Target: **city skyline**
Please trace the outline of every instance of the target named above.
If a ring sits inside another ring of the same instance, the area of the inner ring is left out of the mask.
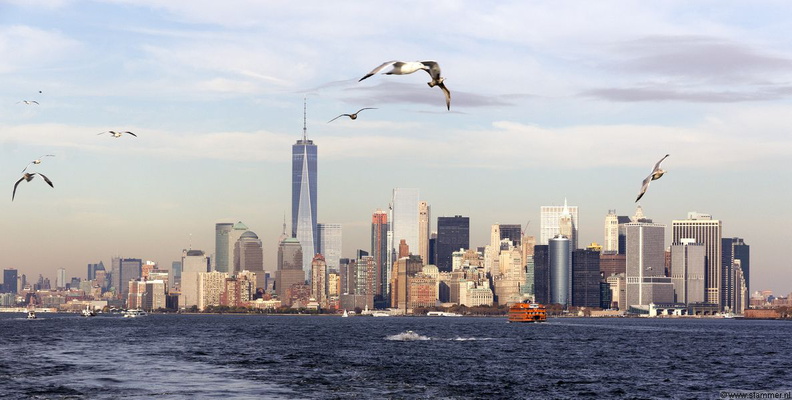
[[[70,276],[84,277],[86,264],[102,262],[108,267],[113,256],[157,261],[164,269],[190,248],[213,254],[216,222],[242,221],[262,239],[265,269],[274,271],[283,214],[291,212],[289,149],[303,134],[303,97],[307,97],[309,138],[322,148],[316,223],[338,223],[344,227],[342,257],[351,257],[356,249],[370,250],[371,213],[387,209],[394,188],[419,188],[421,201],[430,203],[433,227],[439,216],[470,216],[470,246],[487,245],[490,225],[532,223],[525,233],[539,237],[539,206],[562,204],[564,197],[580,208],[579,247],[604,241],[602,227],[609,209],[632,216],[639,184],[659,155],[671,154],[662,166],[669,171],[639,203],[655,222],[669,226],[695,210],[722,221],[722,237],[743,237],[751,246],[751,289],[788,293],[792,286],[784,240],[792,215],[784,203],[792,188],[772,172],[782,169],[790,155],[788,82],[792,53],[784,17],[792,6],[772,3],[719,3],[719,14],[689,3],[625,4],[504,3],[493,8],[471,2],[453,8],[427,4],[421,16],[394,5],[317,5],[309,10],[277,4],[220,7],[212,4],[138,3],[90,3],[47,1],[35,7],[24,2],[0,2],[0,78],[0,182],[6,182],[8,201],[0,201],[0,215],[7,230],[0,234],[0,267],[17,269],[31,280],[41,274],[53,280],[60,267]],[[439,91],[427,89],[425,74],[356,81],[380,61],[392,59],[437,59],[454,98],[448,113]],[[12,204],[9,194],[23,167],[42,154],[56,154],[31,168],[52,178],[55,189],[42,185],[21,186]],[[333,116],[366,106],[378,107],[354,121],[343,119],[327,124]],[[109,129],[130,130],[139,136],[114,139],[95,135]],[[772,211],[773,223],[760,222],[755,207]],[[49,251],[29,252],[28,243],[37,243]],[[395,30],[415,32],[394,41]],[[441,23],[429,16],[440,12],[447,16]],[[352,55],[337,43],[358,47]],[[39,101],[39,105],[16,104],[22,99]]]

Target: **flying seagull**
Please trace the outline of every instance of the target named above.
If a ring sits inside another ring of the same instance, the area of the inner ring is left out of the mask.
[[[23,176],[15,183],[14,188],[12,195],[12,201],[14,200],[15,194],[17,187],[23,180],[28,182],[32,180],[36,175],[40,175],[45,181],[50,186],[54,188],[53,183],[44,175],[40,173],[23,173]]]
[[[38,165],[39,164],[42,162],[42,158],[44,157],[51,156],[55,156],[53,155],[48,154],[40,156],[38,159],[37,159],[30,162],[25,168],[22,172],[24,173],[28,167],[32,164]]]
[[[394,60],[383,63],[360,79],[359,82],[379,72],[390,65],[391,69],[383,73],[389,75],[401,75],[410,74],[419,70],[425,70],[433,80],[428,83],[429,87],[437,86],[445,93],[447,107],[450,111],[450,92],[444,85],[444,79],[441,75],[441,70],[439,64],[434,61],[403,62]]]
[[[107,131],[99,133],[98,135],[100,135],[106,133],[110,133],[114,138],[118,138],[122,136],[126,133],[131,135],[137,137],[137,135],[131,132],[127,131],[121,132],[114,131],[110,130],[112,131]]]
[[[33,105],[31,104],[39,105],[39,103],[37,101],[33,100],[24,100],[17,102],[17,104],[22,103],[23,103],[27,105]]]
[[[640,200],[647,190],[651,181],[656,180],[663,176],[667,172],[659,167],[663,160],[669,156],[669,154],[667,154],[656,163],[650,175],[646,177],[643,181],[641,189],[639,194],[635,202]]]
[[[371,109],[377,109],[375,108],[363,108],[352,114],[342,114],[328,121],[328,123],[333,121],[343,116],[346,116],[353,120],[355,120],[357,117],[358,113],[359,113],[364,110]]]

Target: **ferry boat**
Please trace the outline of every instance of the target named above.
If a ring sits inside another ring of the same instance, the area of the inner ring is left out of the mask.
[[[508,322],[545,322],[547,317],[546,308],[544,305],[533,303],[517,303],[510,307],[508,315]]]
[[[35,311],[36,310],[31,309],[29,311],[28,309],[27,319],[36,319],[37,317]]]
[[[431,316],[450,317],[459,317],[462,315],[457,313],[449,312],[433,311],[429,311],[428,313],[427,311],[427,316]]]
[[[125,312],[123,316],[125,318],[135,318],[147,315],[144,310],[138,309],[130,309]]]

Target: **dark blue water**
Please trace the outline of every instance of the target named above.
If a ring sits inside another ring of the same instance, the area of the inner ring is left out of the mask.
[[[713,319],[552,319],[544,324],[509,324],[502,318],[393,317],[389,318],[226,315],[151,315],[133,320],[110,315],[91,318],[62,314],[40,314],[37,320],[26,320],[23,314],[0,314],[0,398],[69,399],[167,398],[176,399],[207,398],[259,399],[458,398],[717,398],[720,390],[792,390],[788,372],[792,371],[792,322]]]

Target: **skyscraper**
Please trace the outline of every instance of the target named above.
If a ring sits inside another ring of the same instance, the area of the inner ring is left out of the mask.
[[[695,243],[695,239],[687,238],[683,238],[680,243],[674,243],[671,247],[671,277],[674,288],[675,302],[688,304],[691,303],[703,303],[705,300],[705,282],[704,278],[705,266],[705,246],[701,243]]]
[[[325,308],[327,307],[327,264],[323,255],[321,254],[316,254],[312,260],[311,295],[320,305],[320,307]]]
[[[87,278],[88,280],[92,280],[96,279],[96,271],[105,271],[105,268],[102,261],[101,261],[97,264],[88,264],[87,271]]]
[[[56,288],[61,289],[66,288],[66,272],[65,268],[60,268],[57,270],[56,281]]]
[[[319,223],[317,227],[319,234],[319,244],[317,252],[322,254],[326,263],[327,270],[338,270],[342,251],[342,225],[333,223]]]
[[[570,240],[564,236],[560,235],[556,235],[556,237],[550,239],[548,247],[549,271],[549,282],[550,302],[558,304],[567,305],[571,305],[571,297],[572,273],[570,245]]]
[[[565,206],[542,206],[540,210],[540,235],[539,244],[544,245],[549,243],[549,240],[559,234],[564,234],[561,232],[562,224],[570,233],[570,249],[576,249],[579,227],[578,210],[578,206],[568,206],[565,198]]]
[[[711,215],[703,214],[695,212],[689,212],[687,220],[672,220],[672,239],[673,243],[681,243],[682,238],[690,238],[695,239],[696,243],[703,243],[705,247],[706,264],[705,275],[706,297],[705,301],[708,303],[718,304],[723,307],[721,296],[722,277],[721,252],[722,240],[721,231],[722,233],[721,221],[717,220],[713,220]]]
[[[316,253],[316,247],[318,243],[317,216],[317,147],[312,141],[307,139],[306,108],[304,104],[304,117],[303,138],[295,143],[292,148],[292,237],[296,238],[302,247],[303,261],[302,268],[308,277],[311,270],[311,261]]]
[[[521,225],[517,224],[500,224],[499,228],[500,236],[501,240],[505,239],[509,239],[514,247],[521,247],[522,233],[522,229]]]
[[[733,312],[737,307],[737,300],[740,294],[740,283],[735,276],[741,275],[745,282],[746,288],[750,294],[750,246],[744,243],[742,238],[722,238],[722,284],[723,288],[722,293],[722,299],[723,307],[729,307]],[[734,270],[738,268],[742,271],[738,272]]]
[[[580,307],[600,307],[600,252],[595,250],[587,249],[577,249],[572,251],[572,305]]]
[[[378,298],[378,301],[388,298],[387,294],[388,284],[388,271],[391,267],[387,265],[387,254],[389,250],[387,246],[388,222],[387,213],[377,209],[372,216],[371,235],[371,254],[376,265],[376,281],[375,294]]]
[[[396,245],[403,239],[410,249],[417,249],[419,244],[418,238],[419,224],[419,214],[418,210],[419,196],[419,190],[416,188],[395,188],[393,191],[392,206],[393,204],[391,227],[393,234],[393,250],[397,249]]]
[[[418,255],[421,256],[422,260],[425,265],[429,263],[429,244],[431,224],[431,208],[426,201],[420,201],[418,205],[419,220],[418,223]]]
[[[291,305],[289,291],[292,285],[305,283],[307,277],[303,269],[303,258],[302,247],[296,238],[287,238],[279,244],[278,253],[278,262],[275,281],[277,295],[284,305]]]
[[[3,280],[3,285],[1,289],[0,287],[0,292],[5,293],[18,293],[17,289],[18,271],[14,268],[4,269]]]
[[[665,252],[665,225],[657,224],[650,222],[635,222],[626,224],[627,240],[626,263],[626,307],[635,306],[645,307],[652,303],[673,303],[673,286],[670,278],[664,276]]]
[[[609,210],[609,211],[605,218],[604,235],[603,254],[607,254],[618,253],[619,247],[619,226],[618,217],[616,214],[616,210]]]
[[[142,273],[142,267],[143,263],[141,259],[122,258],[120,262],[119,287],[117,288],[118,294],[120,299],[127,299],[129,287],[129,281],[141,279]]]
[[[255,273],[256,281],[253,283],[257,286],[253,289],[265,287],[265,283],[266,277],[264,273],[263,262],[263,246],[262,242],[254,232],[250,231],[245,231],[236,242],[234,248],[234,264],[233,272],[236,274],[242,271],[249,271]]]
[[[435,262],[440,272],[450,272],[452,269],[452,253],[461,249],[469,249],[469,217],[465,217],[457,215],[453,217],[438,217],[437,228],[437,236]]]
[[[184,249],[181,261],[182,270],[181,273],[181,293],[179,299],[179,307],[187,309],[198,305],[198,290],[199,274],[208,272],[209,268],[209,260],[204,251],[191,249],[189,250]]]
[[[223,222],[221,223],[216,223],[215,232],[215,257],[214,261],[216,270],[223,272],[228,272],[231,266],[230,263],[232,259],[232,256],[229,251],[232,247],[230,245],[231,241],[230,236],[234,224],[229,222]]]

